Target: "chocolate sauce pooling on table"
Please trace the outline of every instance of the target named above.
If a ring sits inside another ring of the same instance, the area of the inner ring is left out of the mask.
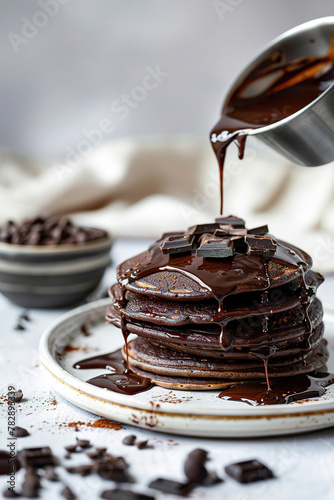
[[[219,163],[220,173],[221,201],[221,214],[223,210],[223,174],[224,162],[227,148],[233,141],[239,149],[239,158],[243,159],[246,138],[249,131],[275,123],[295,113],[319,97],[334,81],[334,39],[331,39],[328,53],[322,57],[303,57],[287,63],[283,52],[277,51],[252,70],[230,94],[225,101],[220,119],[211,132],[211,141]]]

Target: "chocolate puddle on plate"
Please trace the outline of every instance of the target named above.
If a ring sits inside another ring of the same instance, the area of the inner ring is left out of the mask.
[[[120,349],[113,352],[84,359],[77,362],[73,365],[74,368],[79,369],[113,369],[115,372],[100,375],[91,379],[87,380],[87,382],[95,386],[110,390],[119,393],[127,395],[134,395],[146,391],[152,387],[153,385],[150,379],[139,376],[127,369]]]

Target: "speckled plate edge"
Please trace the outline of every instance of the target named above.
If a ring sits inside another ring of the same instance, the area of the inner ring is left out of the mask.
[[[39,347],[41,364],[46,372],[49,383],[63,397],[78,406],[98,415],[121,422],[157,431],[176,434],[209,437],[257,437],[301,433],[334,426],[334,398],[311,401],[305,403],[288,405],[276,405],[264,407],[252,407],[241,403],[233,407],[222,406],[218,409],[210,409],[197,398],[195,406],[190,409],[179,405],[160,404],[159,408],[146,398],[142,400],[137,395],[136,399],[92,386],[74,376],[64,369],[55,358],[54,346],[60,332],[66,330],[73,331],[73,325],[78,325],[93,317],[103,319],[106,306],[110,303],[110,299],[104,299],[74,309],[59,318],[48,327],[41,338]],[[334,323],[334,308],[326,307],[326,317],[331,317]],[[205,400],[205,393],[196,390],[196,396],[202,395]],[[182,396],[184,391],[174,391]]]

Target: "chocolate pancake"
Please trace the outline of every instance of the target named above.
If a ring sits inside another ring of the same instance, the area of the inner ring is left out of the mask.
[[[107,320],[122,329],[125,341],[131,333],[138,337],[125,345],[122,354],[135,374],[149,378],[158,385],[169,388],[202,389],[224,388],[238,381],[266,379],[269,387],[271,378],[291,377],[317,370],[327,362],[328,354],[324,340],[323,309],[315,295],[324,278],[312,270],[312,260],[305,252],[283,241],[276,241],[265,226],[248,230],[241,219],[230,216],[208,224],[193,226],[183,233],[167,233],[145,252],[126,261],[117,267],[117,283],[109,289],[113,302],[106,314]]]

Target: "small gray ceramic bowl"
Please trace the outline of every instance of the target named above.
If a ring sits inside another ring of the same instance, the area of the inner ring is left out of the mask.
[[[53,246],[39,246],[17,245],[9,243],[0,243],[0,292],[19,306],[26,308],[54,308],[67,307],[78,303],[94,290],[99,283],[106,268],[111,262],[110,256],[111,240],[108,236],[91,242],[77,244]]]

